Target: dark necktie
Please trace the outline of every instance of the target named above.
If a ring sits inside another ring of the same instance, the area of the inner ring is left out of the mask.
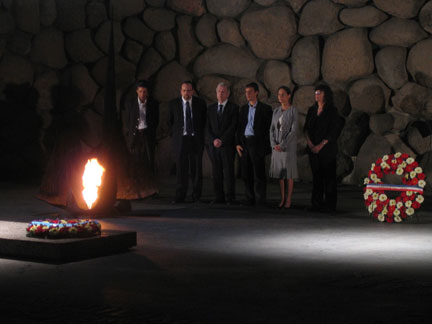
[[[221,126],[222,122],[223,106],[224,105],[220,105],[218,106],[217,117],[219,127]]]
[[[192,135],[193,131],[192,117],[190,105],[188,101],[186,103],[186,135]]]

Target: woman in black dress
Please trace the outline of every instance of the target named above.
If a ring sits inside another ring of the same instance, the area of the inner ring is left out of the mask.
[[[327,212],[335,211],[336,207],[337,199],[336,162],[337,148],[337,140],[343,125],[342,120],[333,104],[333,95],[331,89],[325,85],[319,85],[315,87],[315,104],[309,108],[306,118],[305,125],[305,133],[312,172],[313,180],[312,201],[312,210]]]

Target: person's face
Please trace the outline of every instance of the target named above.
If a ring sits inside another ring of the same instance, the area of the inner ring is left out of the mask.
[[[315,93],[315,101],[319,103],[323,103],[325,102],[324,97],[325,99],[325,94],[323,90],[316,90]]]
[[[138,87],[136,91],[138,95],[138,97],[141,102],[145,102],[145,99],[146,101],[149,95],[148,90],[148,89],[144,87]]]
[[[222,103],[226,101],[229,96],[230,93],[227,87],[223,86],[218,86],[216,90],[217,98],[219,103]]]
[[[278,99],[281,104],[288,104],[290,99],[291,95],[287,93],[284,89],[279,89],[278,92]]]
[[[193,88],[191,84],[189,84],[185,83],[181,85],[181,96],[182,96],[184,100],[188,101],[192,98],[193,94]]]
[[[255,91],[254,88],[250,87],[249,87],[245,89],[245,95],[248,102],[256,102],[257,100],[258,95],[258,91]]]

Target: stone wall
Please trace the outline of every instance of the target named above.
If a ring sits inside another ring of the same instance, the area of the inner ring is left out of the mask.
[[[283,84],[294,90],[294,104],[300,111],[299,128],[303,124],[308,107],[314,103],[313,88],[317,83],[328,83],[334,91],[337,108],[346,121],[339,142],[338,175],[345,183],[360,183],[371,163],[381,155],[396,151],[406,152],[418,159],[428,174],[432,177],[432,136],[421,136],[417,121],[432,119],[432,0],[141,0],[110,0],[110,11],[102,0],[0,0],[0,90],[3,114],[7,111],[10,119],[8,131],[2,130],[2,142],[13,138],[13,120],[20,128],[26,105],[14,105],[18,96],[7,98],[11,86],[18,85],[37,91],[39,98],[32,103],[38,115],[24,114],[30,121],[41,120],[32,124],[33,140],[18,137],[20,142],[3,144],[0,167],[8,169],[10,165],[22,167],[33,160],[22,156],[40,157],[42,166],[50,146],[46,145],[47,129],[52,126],[55,97],[52,92],[56,86],[72,87],[78,91],[74,108],[88,124],[84,142],[90,147],[100,141],[101,117],[111,20],[114,21],[118,99],[133,94],[133,84],[135,79],[149,79],[154,85],[154,95],[161,103],[161,124],[158,133],[157,162],[158,172],[162,177],[172,171],[173,163],[170,154],[170,140],[166,117],[169,101],[178,95],[181,80],[194,79],[198,93],[209,102],[215,101],[215,85],[222,80],[232,85],[232,99],[239,104],[245,104],[244,85],[253,80],[260,85],[260,100],[277,106],[276,89]],[[305,151],[306,143],[303,137],[298,138],[298,156],[301,178],[306,181],[311,179]],[[8,145],[21,147],[19,152],[8,149]],[[206,175],[210,175],[207,156],[205,162]]]

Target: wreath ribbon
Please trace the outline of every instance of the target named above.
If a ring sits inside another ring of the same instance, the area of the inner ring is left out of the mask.
[[[401,185],[383,184],[368,184],[367,186],[366,184],[366,189],[371,189],[374,191],[378,190],[391,191],[406,191],[404,192],[410,191],[415,192],[423,195],[424,189],[418,186]]]

